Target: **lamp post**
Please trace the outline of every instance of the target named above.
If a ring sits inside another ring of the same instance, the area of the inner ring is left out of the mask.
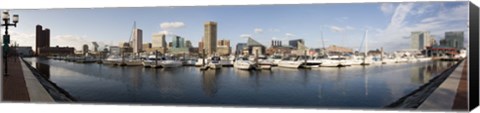
[[[19,16],[16,14],[15,13],[12,17],[12,22],[14,23],[10,23],[10,16],[8,10],[6,10],[2,12],[2,16],[1,17],[4,22],[1,26],[5,26],[5,35],[3,37],[3,50],[4,68],[4,75],[7,76],[7,60],[8,46],[10,42],[10,35],[8,33],[8,26],[12,26],[16,27],[17,24],[19,20]]]

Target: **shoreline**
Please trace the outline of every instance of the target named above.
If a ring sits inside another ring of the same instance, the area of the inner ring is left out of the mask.
[[[430,79],[428,83],[424,84],[415,90],[410,93],[387,105],[382,108],[391,109],[415,109],[419,107],[435,90],[436,89],[450,76],[453,72],[464,60],[459,60],[459,61],[448,69],[444,71],[435,77],[431,79]]]
[[[21,57],[21,59],[26,65],[33,74],[38,80],[41,84],[43,86],[44,86],[48,93],[52,96],[56,103],[57,102],[74,102],[78,101],[65,90],[59,87],[53,82],[48,79],[41,73],[29,63],[22,58],[24,57]]]

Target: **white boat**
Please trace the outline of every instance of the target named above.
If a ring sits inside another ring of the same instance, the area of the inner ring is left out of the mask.
[[[295,58],[292,57],[288,58],[289,57],[285,58],[278,63],[279,68],[280,67],[293,68],[300,68],[301,65],[304,64],[304,61],[299,61]]]
[[[103,64],[119,65],[122,63],[122,60],[121,56],[117,55],[111,55],[109,56],[101,62],[103,62]]]
[[[158,56],[152,55],[148,56],[148,57],[144,59],[142,63],[144,67],[153,67],[151,68],[161,67],[161,63],[162,59],[161,61],[162,58]]]
[[[142,62],[142,60],[137,58],[128,58],[130,59],[126,59],[123,64],[120,65],[131,66],[139,66],[143,65]]]
[[[420,57],[416,58],[417,60],[417,61],[421,62],[430,61],[433,59],[430,57]]]
[[[382,64],[391,64],[396,63],[396,60],[394,59],[388,58],[386,58],[382,60]]]
[[[408,62],[408,59],[406,58],[396,58],[395,61],[397,63],[404,63]]]
[[[220,69],[222,66],[220,63],[221,58],[217,56],[214,56],[210,58],[210,62],[208,63],[208,67],[211,69]]]
[[[268,59],[272,61],[272,65],[277,66],[275,65],[279,65],[277,64],[282,60],[282,56],[278,55],[273,55],[268,58]]]
[[[247,70],[253,68],[253,62],[249,61],[249,59],[245,57],[238,57],[237,59],[236,57],[234,64],[234,68],[239,69]]]
[[[182,66],[182,62],[181,61],[169,58],[166,58],[168,59],[162,61],[161,66],[164,68],[173,68]]]
[[[327,59],[320,56],[314,56],[316,57],[312,57],[310,58],[309,56],[308,60],[307,60],[305,65],[311,67],[318,67]]]
[[[186,66],[196,66],[197,60],[198,59],[186,59],[186,60],[183,65]]]
[[[342,57],[336,56],[331,56],[333,57],[329,57],[329,59],[324,61],[320,66],[323,67],[338,67],[351,66],[352,64],[352,62],[346,62],[349,60],[345,60],[347,59]]]
[[[219,57],[222,59],[218,62],[224,67],[230,67],[234,65],[233,62],[234,57],[228,56],[230,57]]]
[[[351,65],[362,65],[364,63],[363,56],[361,56],[353,55],[349,58],[345,60],[349,60],[347,61],[350,62]]]
[[[200,67],[208,64],[209,60],[210,59],[204,58],[206,59],[200,58],[198,58],[195,64],[195,66]]]

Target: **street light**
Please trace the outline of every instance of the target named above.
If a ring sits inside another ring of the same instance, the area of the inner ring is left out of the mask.
[[[4,10],[2,13],[1,17],[4,22],[4,24],[1,24],[1,26],[5,26],[5,35],[3,37],[3,46],[2,50],[4,61],[4,71],[5,71],[4,75],[6,76],[8,75],[7,72],[8,71],[7,64],[7,60],[8,46],[10,42],[10,35],[8,33],[8,26],[12,26],[16,27],[16,26],[19,21],[19,15],[15,14],[13,15],[12,20],[13,23],[10,23],[10,16],[8,10]]]

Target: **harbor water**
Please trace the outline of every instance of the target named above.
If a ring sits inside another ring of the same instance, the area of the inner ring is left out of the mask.
[[[163,68],[145,68],[141,66],[114,66],[94,63],[86,64],[39,58],[25,58],[25,60],[56,84],[68,92],[81,103],[106,103],[141,104],[205,105],[264,106],[292,107],[365,108],[380,108],[393,102],[411,92],[454,64],[455,62],[436,61],[409,63],[405,63],[335,68],[292,69],[279,67],[275,67],[270,70],[255,71],[239,70],[232,67],[227,67],[217,70],[200,71],[197,67]]]

